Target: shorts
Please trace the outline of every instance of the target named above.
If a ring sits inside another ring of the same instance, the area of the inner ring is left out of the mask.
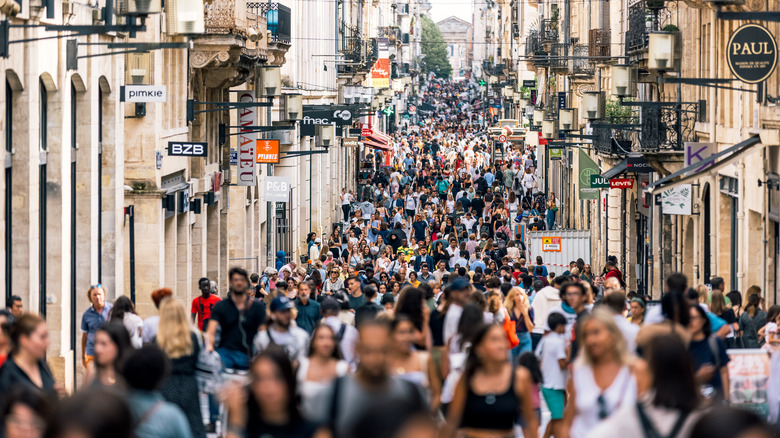
[[[565,403],[565,391],[560,389],[554,389],[541,387],[543,397],[551,413],[551,420],[559,420],[563,418],[564,407]]]

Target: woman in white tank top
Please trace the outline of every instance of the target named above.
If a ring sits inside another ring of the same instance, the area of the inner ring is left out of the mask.
[[[349,365],[343,358],[332,327],[321,323],[313,332],[308,353],[305,358],[301,359],[297,370],[298,392],[301,399],[301,413],[304,418],[312,419],[318,410],[317,404],[322,402],[320,395],[327,390],[336,378],[349,374]]]
[[[574,362],[572,376],[568,385],[569,403],[564,414],[564,428],[571,438],[583,438],[600,422],[607,418],[625,403],[636,404],[637,384],[630,365],[630,359],[627,354],[626,343],[609,310],[599,308],[579,321],[577,329],[581,352]]]

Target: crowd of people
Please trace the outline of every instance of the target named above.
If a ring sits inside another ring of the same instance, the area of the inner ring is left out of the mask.
[[[229,291],[222,296],[209,278],[199,279],[198,294],[187,306],[166,287],[150,294],[158,313],[143,320],[125,295],[109,303],[105,287],[94,284],[86,293],[91,304],[81,317],[84,376],[78,390],[68,396],[46,363],[49,333],[44,319],[23,311],[21,299],[0,315],[0,381],[1,437],[204,437],[210,434],[232,437],[335,437],[339,438],[450,437],[498,438],[523,437],[769,438],[775,436],[780,394],[777,372],[769,376],[769,416],[731,407],[728,349],[765,348],[776,372],[780,366],[779,305],[766,308],[759,288],[726,293],[723,280],[715,276],[708,286],[691,288],[682,273],[667,274],[660,302],[627,289],[617,260],[610,256],[600,272],[580,258],[558,275],[539,256],[527,262],[524,229],[555,229],[559,200],[539,188],[535,151],[503,144],[499,162],[486,136],[467,121],[474,104],[468,82],[431,81],[423,99],[437,110],[422,125],[406,126],[395,134],[394,151],[370,153],[374,181],[356,193],[342,192],[343,220],[326,236],[308,236],[309,265],[301,266],[279,253],[276,265],[252,274],[237,266],[228,271]]]

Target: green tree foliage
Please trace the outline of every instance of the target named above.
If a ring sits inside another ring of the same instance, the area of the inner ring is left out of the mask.
[[[433,72],[440,78],[450,77],[452,73],[452,67],[448,60],[447,51],[447,45],[437,25],[428,16],[422,16],[421,51],[425,56],[422,62],[422,72],[426,74]]]

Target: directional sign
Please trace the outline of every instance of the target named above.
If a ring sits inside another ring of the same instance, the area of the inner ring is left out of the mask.
[[[502,143],[505,142],[506,142],[507,138],[505,134],[504,136],[503,134],[498,136],[498,141]]]
[[[173,156],[206,157],[208,152],[207,149],[207,143],[199,142],[168,142],[168,156]]]

